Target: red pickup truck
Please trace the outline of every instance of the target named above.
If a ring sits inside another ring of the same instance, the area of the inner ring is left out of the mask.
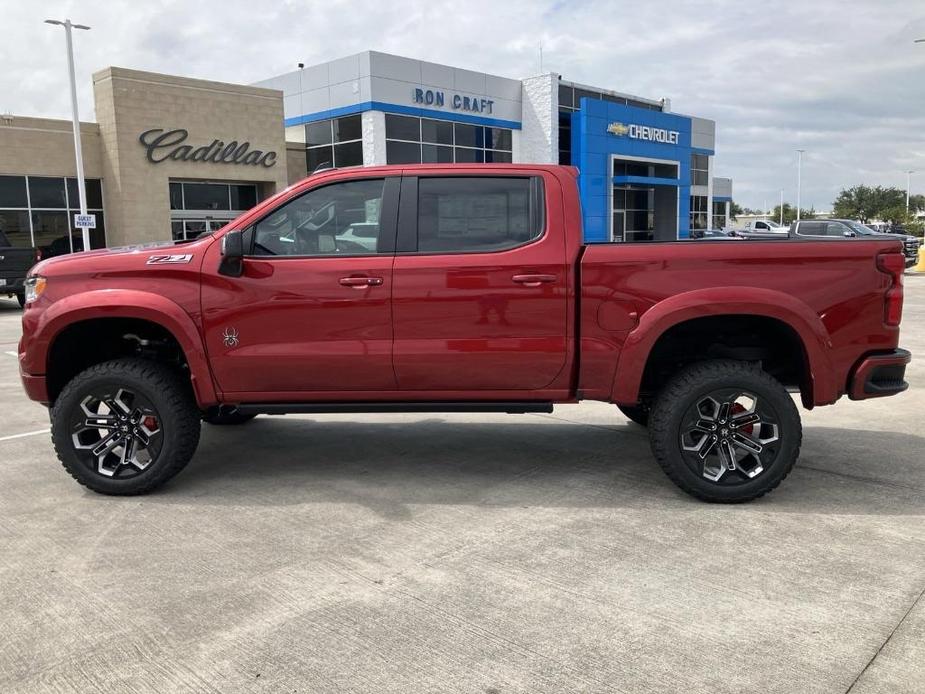
[[[264,202],[223,229],[185,244],[100,250],[47,260],[31,270],[19,354],[22,380],[29,397],[51,407],[52,439],[62,464],[77,481],[102,494],[135,494],[149,491],[177,474],[196,452],[202,420],[212,424],[240,424],[259,414],[346,412],[549,412],[554,404],[590,399],[612,403],[649,431],[654,457],[677,486],[702,500],[743,502],[767,493],[787,476],[798,456],[803,431],[791,391],[806,408],[833,403],[842,395],[859,400],[902,392],[909,353],[898,348],[904,262],[901,243],[893,239],[752,240],[735,243],[708,240],[584,245],[575,168],[546,165],[425,165],[344,169],[315,174]]]

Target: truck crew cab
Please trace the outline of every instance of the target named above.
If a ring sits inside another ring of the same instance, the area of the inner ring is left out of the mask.
[[[843,395],[860,400],[902,392],[909,353],[898,348],[903,266],[901,242],[891,239],[820,240],[584,244],[575,169],[559,165],[392,165],[331,171],[313,175],[254,208],[221,230],[186,244],[102,250],[43,261],[30,272],[19,357],[23,385],[31,398],[51,407],[53,445],[66,470],[85,486],[106,494],[139,494],[163,484],[187,465],[198,444],[201,423],[240,424],[259,414],[342,412],[445,411],[549,412],[554,404],[590,399],[612,403],[649,431],[654,458],[680,489],[713,502],[747,502],[778,486],[796,462],[803,434],[791,390],[807,408],[833,403]]]

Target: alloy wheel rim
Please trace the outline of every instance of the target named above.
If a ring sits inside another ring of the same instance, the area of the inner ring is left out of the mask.
[[[776,410],[766,399],[760,399],[754,393],[733,389],[723,389],[711,392],[698,398],[683,416],[680,431],[681,452],[685,462],[694,473],[715,484],[729,486],[744,484],[764,475],[777,458],[781,440],[781,430]]]
[[[163,442],[162,420],[152,402],[144,396],[127,388],[120,388],[109,391],[87,394],[81,401],[71,421],[71,438],[74,449],[80,459],[90,470],[104,477],[116,479],[127,479],[141,474],[158,458]]]

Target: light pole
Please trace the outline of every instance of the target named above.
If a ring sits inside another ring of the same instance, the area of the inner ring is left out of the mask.
[[[906,200],[906,214],[908,215],[909,211],[910,201],[911,175],[916,172],[913,170],[908,170],[905,172],[907,175]]]
[[[47,19],[45,23],[61,26],[65,28],[72,109],[73,133],[75,146],[78,191],[81,215],[87,215],[87,209],[79,119],[72,38],[72,29],[90,30],[89,26],[78,24],[73,24],[69,18],[63,21]],[[89,228],[83,227],[82,232],[83,250],[90,250]],[[73,252],[73,243],[71,239],[71,248]]]
[[[783,198],[784,192],[782,188],[780,191],[780,196],[779,219],[779,224],[783,227],[784,209],[784,196]]]
[[[797,149],[798,155],[798,170],[797,193],[797,199],[796,220],[800,221],[801,205],[801,178],[802,160],[802,156],[805,151],[804,149]]]

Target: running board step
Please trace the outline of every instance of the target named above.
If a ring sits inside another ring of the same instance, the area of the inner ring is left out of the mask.
[[[416,413],[427,412],[460,413],[494,412],[514,414],[531,413],[551,413],[553,409],[553,402],[520,401],[451,402],[405,401],[407,402],[329,402],[307,403],[249,403],[237,405],[237,410],[243,414],[269,414],[273,415],[292,414],[355,413]]]

